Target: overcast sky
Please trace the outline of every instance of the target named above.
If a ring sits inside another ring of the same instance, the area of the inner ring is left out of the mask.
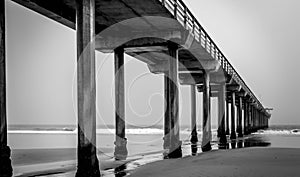
[[[281,0],[188,0],[184,0],[200,22],[261,102],[265,106],[274,108],[271,123],[276,124],[300,124],[299,94],[300,86],[299,76],[300,36],[300,1],[296,0],[285,1]],[[76,124],[76,111],[74,107],[74,76],[76,56],[76,45],[75,31],[70,29],[7,0],[6,5],[7,23],[7,64],[8,120],[9,124]],[[150,74],[145,64],[126,56],[126,75],[127,97],[126,118],[129,123],[134,125],[163,123],[163,76]],[[98,124],[114,124],[113,93],[113,55],[97,53],[97,106],[98,114],[97,118]],[[180,98],[180,118],[182,124],[189,124],[190,120],[189,113],[189,86],[181,87]],[[213,123],[216,123],[216,100],[213,100]],[[197,101],[199,106],[201,95],[197,94]],[[198,111],[198,119],[202,113]]]

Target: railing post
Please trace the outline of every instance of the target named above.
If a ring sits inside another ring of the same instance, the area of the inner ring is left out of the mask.
[[[196,35],[195,34],[195,19],[192,19],[192,34]],[[199,39],[200,43],[201,45],[201,30],[199,34],[199,37],[200,41]]]
[[[187,10],[187,7],[184,7],[184,24],[186,30],[188,26]]]
[[[178,7],[177,0],[174,0],[174,15],[175,19],[177,19],[177,15]]]

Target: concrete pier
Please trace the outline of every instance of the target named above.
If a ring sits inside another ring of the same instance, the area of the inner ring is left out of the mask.
[[[242,96],[239,96],[238,99],[239,103],[238,101],[238,112],[237,116],[238,114],[237,121],[237,129],[238,137],[243,137],[243,133],[242,120],[243,116],[242,111],[243,108],[241,107],[243,107]]]
[[[197,132],[196,111],[196,90],[195,85],[191,85],[190,88],[191,86],[190,92],[191,90],[191,131],[192,129],[191,134],[191,142],[192,144],[196,144],[198,141]]]
[[[169,83],[171,82],[169,78],[169,72],[165,72],[164,75],[164,100],[165,106],[164,104],[165,109],[164,116],[164,134],[163,141],[164,139],[163,146],[164,150],[165,150],[169,151],[170,145],[170,134],[171,126],[170,122],[169,105]],[[166,159],[167,157],[168,159],[168,152],[164,155]]]
[[[211,109],[210,92],[210,74],[204,71],[203,93],[203,122],[202,127],[203,125],[202,132],[202,145],[201,147],[203,152],[209,151],[212,149],[211,146],[210,142],[212,137],[211,132],[211,112],[210,114]]]
[[[77,81],[78,89],[77,87],[78,97],[78,160],[76,176],[79,177],[99,177],[100,175],[99,165],[97,157],[96,142],[96,91],[95,68],[95,0],[76,0],[76,15],[77,21],[76,25],[77,39]]]
[[[246,98],[244,98],[244,104],[243,105],[244,109],[243,107],[244,111],[244,135],[248,135],[248,104],[246,100]]]
[[[223,145],[227,143],[227,140],[225,126],[225,112],[226,92],[226,88],[225,84],[221,84],[219,89],[218,96],[218,119],[219,125],[218,129],[219,137],[219,143]]]
[[[116,126],[115,131],[116,129],[115,136],[115,150],[114,155],[116,160],[125,160],[127,157],[128,153],[126,145],[127,145],[127,140],[125,136],[125,92],[124,71],[124,49],[122,48],[118,48],[114,50],[115,56],[115,61],[114,59],[115,64],[115,124]]]
[[[235,118],[236,120],[236,108],[235,104],[236,106],[235,99],[235,92],[231,92],[231,128],[230,139],[236,139],[236,131],[235,126],[236,122]]]
[[[11,158],[11,151],[7,144],[7,115],[6,94],[6,45],[5,36],[6,38],[5,29],[6,31],[5,24],[5,0],[0,0],[0,165],[0,177],[8,177],[12,176],[12,166],[10,156]]]
[[[251,132],[251,121],[252,117],[251,112],[251,107],[250,102],[251,101],[247,100],[247,134],[250,134]]]
[[[168,61],[169,65],[168,70],[168,75],[169,79],[168,86],[166,91],[168,95],[167,108],[169,118],[170,126],[170,131],[169,135],[170,139],[169,148],[168,158],[177,158],[182,157],[181,144],[179,132],[180,131],[179,122],[179,114],[178,116],[179,108],[179,103],[178,80],[177,82],[178,73],[177,75],[178,69],[178,47],[176,44],[170,43],[168,45],[168,53],[169,57]]]
[[[229,114],[229,101],[227,97],[226,102],[226,135],[230,135],[229,120],[230,119]]]

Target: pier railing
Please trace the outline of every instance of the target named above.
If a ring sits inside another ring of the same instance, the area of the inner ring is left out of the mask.
[[[238,84],[242,86],[243,90],[245,90],[249,95],[258,105],[261,109],[265,109],[249,88],[238,73],[229,62],[227,59],[211,38],[197,20],[182,0],[159,0],[166,9],[167,9],[173,14],[174,18],[178,20],[183,26],[186,30],[190,31],[190,33],[194,36],[195,40],[199,42],[213,58],[218,60],[225,72],[231,76]]]

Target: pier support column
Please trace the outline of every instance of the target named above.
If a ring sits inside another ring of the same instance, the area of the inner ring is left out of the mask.
[[[256,132],[256,117],[257,119],[256,114],[256,110],[254,106],[253,107],[253,119],[254,117],[253,122],[253,129],[254,127],[253,132]]]
[[[164,136],[163,141],[164,139],[163,146],[164,150],[169,150],[170,146],[170,129],[171,124],[170,124],[169,105],[169,83],[171,82],[169,78],[169,74],[167,71],[164,75],[164,101],[165,105],[164,106],[165,110],[164,115]],[[164,156],[167,158],[168,154],[168,151]]]
[[[258,126],[260,130],[262,127],[261,118],[261,114],[259,110],[258,113]]]
[[[76,21],[77,43],[77,72],[78,116],[78,143],[77,156],[78,160],[76,176],[79,177],[100,177],[99,163],[97,158],[96,141],[96,90],[95,67],[95,0],[76,0],[76,15],[77,23]]]
[[[252,114],[251,105],[248,101],[247,114],[248,121],[247,122],[248,130],[248,134],[251,134],[252,128],[251,122],[252,118],[252,116],[251,112]]]
[[[238,100],[239,100],[238,107],[238,114],[237,125],[237,129],[238,137],[243,137],[243,133],[242,122],[242,103],[243,105],[242,101],[242,97],[239,97]]]
[[[180,141],[180,137],[179,133],[180,129],[179,124],[179,104],[178,79],[178,73],[177,75],[178,67],[178,46],[175,44],[170,43],[168,46],[169,60],[169,69],[167,73],[169,78],[168,85],[166,89],[167,96],[168,100],[166,100],[167,106],[167,113],[169,118],[170,128],[169,138],[170,140],[169,147],[169,151],[167,157],[170,158],[177,158],[182,157],[182,153],[181,146],[182,142]]]
[[[250,105],[250,116],[251,118],[249,123],[250,127],[250,133],[253,133],[253,107],[254,106]]]
[[[191,85],[191,131],[192,129],[191,136],[191,142],[192,144],[196,144],[198,142],[197,131],[196,114],[196,90],[195,85]]]
[[[247,107],[248,109],[248,104],[245,98],[244,101],[244,135],[248,135],[248,110]]]
[[[225,127],[225,106],[226,88],[225,84],[224,84],[220,85],[220,86],[218,98],[218,113],[219,125],[218,130],[220,141],[219,139],[220,144],[226,144],[227,142],[226,132]]]
[[[226,101],[226,135],[230,135],[229,122],[229,118],[230,120],[229,115],[229,102],[227,98]]]
[[[124,160],[126,159],[128,154],[127,147],[127,141],[125,133],[125,92],[124,71],[124,49],[122,48],[118,48],[114,51],[115,53],[115,122],[116,126],[115,131],[115,150],[114,155],[116,160]]]
[[[5,44],[6,46],[5,37],[5,0],[0,0],[0,165],[0,176],[3,177],[11,177],[12,175],[12,170],[13,172],[10,156],[11,158],[11,151],[7,144],[7,123],[6,102],[6,51]]]
[[[235,118],[236,114],[235,116],[236,111],[235,104],[235,92],[231,92],[231,130],[230,139],[236,139],[236,134],[235,129],[236,131],[235,126]]]
[[[202,151],[204,152],[212,150],[210,142],[212,137],[211,132],[211,111],[210,92],[210,76],[208,72],[204,72],[203,92],[203,115],[202,140]]]
[[[254,127],[254,132],[258,131],[257,130],[257,111],[255,107],[254,108],[254,123],[253,121]]]
[[[252,107],[252,111],[251,115],[252,113],[251,126],[251,133],[255,132],[255,111],[253,105]]]

